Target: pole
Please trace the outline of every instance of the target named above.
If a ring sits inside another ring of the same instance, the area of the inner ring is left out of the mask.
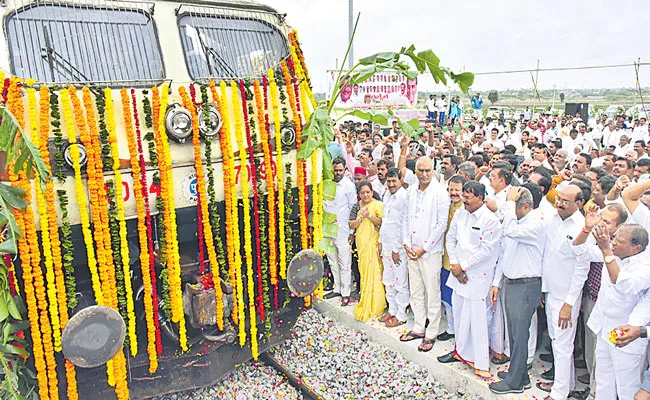
[[[353,6],[354,0],[349,0],[349,35],[350,49],[348,62],[349,64],[349,70],[350,68],[351,70],[354,65],[354,57],[353,46],[352,42],[353,38],[354,23],[353,18]]]

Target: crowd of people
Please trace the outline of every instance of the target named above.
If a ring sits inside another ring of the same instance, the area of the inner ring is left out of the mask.
[[[650,258],[646,252],[650,222],[650,133],[646,119],[630,120],[623,116],[598,120],[591,129],[580,116],[522,115],[511,121],[473,118],[464,122],[461,115],[429,107],[429,119],[413,138],[401,131],[397,122],[384,132],[371,124],[348,121],[335,128],[335,140],[330,146],[337,188],[335,199],[325,202],[325,210],[336,215],[338,230],[327,258],[331,283],[325,299],[341,298],[341,306],[355,305],[354,316],[361,321],[376,318],[390,328],[406,324],[407,313],[412,313],[414,326],[400,337],[400,341],[420,341],[418,349],[428,353],[436,341],[455,340],[454,351],[437,356],[440,363],[463,362],[480,377],[491,378],[490,364],[511,364],[489,388],[497,394],[520,393],[531,387],[530,371],[539,340],[548,351],[539,356],[552,365],[535,385],[550,394],[544,399],[590,398],[603,399],[650,399],[650,373],[646,373],[647,326],[650,322]],[[577,365],[588,371],[576,379],[589,386],[583,391],[575,391]],[[440,326],[444,312],[448,324]]]

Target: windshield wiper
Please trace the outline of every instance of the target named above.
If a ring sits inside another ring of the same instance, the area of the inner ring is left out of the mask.
[[[236,78],[236,72],[232,68],[226,61],[214,48],[206,46],[200,33],[197,32],[197,36],[202,49],[205,55],[208,69],[208,73],[212,76],[216,75],[216,71],[214,71],[212,66],[211,59],[215,59],[214,60],[222,70],[229,74],[227,77]]]

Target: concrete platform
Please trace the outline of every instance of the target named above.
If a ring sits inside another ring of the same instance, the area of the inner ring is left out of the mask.
[[[424,353],[418,351],[419,340],[408,342],[400,342],[398,336],[409,331],[413,324],[412,314],[410,314],[407,324],[394,328],[388,328],[382,323],[374,319],[364,323],[356,320],[353,314],[355,302],[346,307],[340,307],[340,297],[329,300],[316,300],[313,304],[315,309],[327,315],[352,328],[366,333],[371,340],[388,347],[402,355],[407,359],[427,369],[432,376],[441,383],[451,392],[461,391],[466,394],[478,394],[484,399],[534,399],[541,400],[549,394],[535,387],[536,382],[543,381],[539,376],[551,366],[539,359],[539,350],[533,363],[533,367],[530,372],[532,388],[521,394],[497,395],[490,391],[488,385],[493,382],[499,380],[496,376],[497,372],[507,370],[508,364],[491,366],[492,379],[484,379],[475,375],[472,369],[461,363],[443,364],[437,361],[436,357],[452,351],[454,347],[454,340],[443,342],[437,341],[431,351]],[[446,321],[443,314],[440,333],[446,328]],[[582,369],[576,369],[576,377],[587,372]],[[577,382],[576,390],[583,390],[585,386]]]

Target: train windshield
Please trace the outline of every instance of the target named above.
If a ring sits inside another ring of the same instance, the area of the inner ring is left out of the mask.
[[[87,83],[91,82],[120,83],[135,85],[144,85],[160,81],[164,78],[163,62],[153,20],[150,13],[151,3],[120,3],[121,7],[103,6],[99,7],[76,2],[72,3],[37,4],[22,8],[8,15],[5,22],[12,70],[14,75],[33,78],[39,81],[51,83]]]
[[[236,78],[259,77],[268,69],[277,66],[280,61],[288,56],[289,51],[285,38],[275,24],[283,23],[280,16],[274,13],[242,11],[236,13],[229,9],[211,8],[197,9],[193,7],[179,15],[178,23],[186,62],[190,76],[195,80],[204,80],[208,78]]]

